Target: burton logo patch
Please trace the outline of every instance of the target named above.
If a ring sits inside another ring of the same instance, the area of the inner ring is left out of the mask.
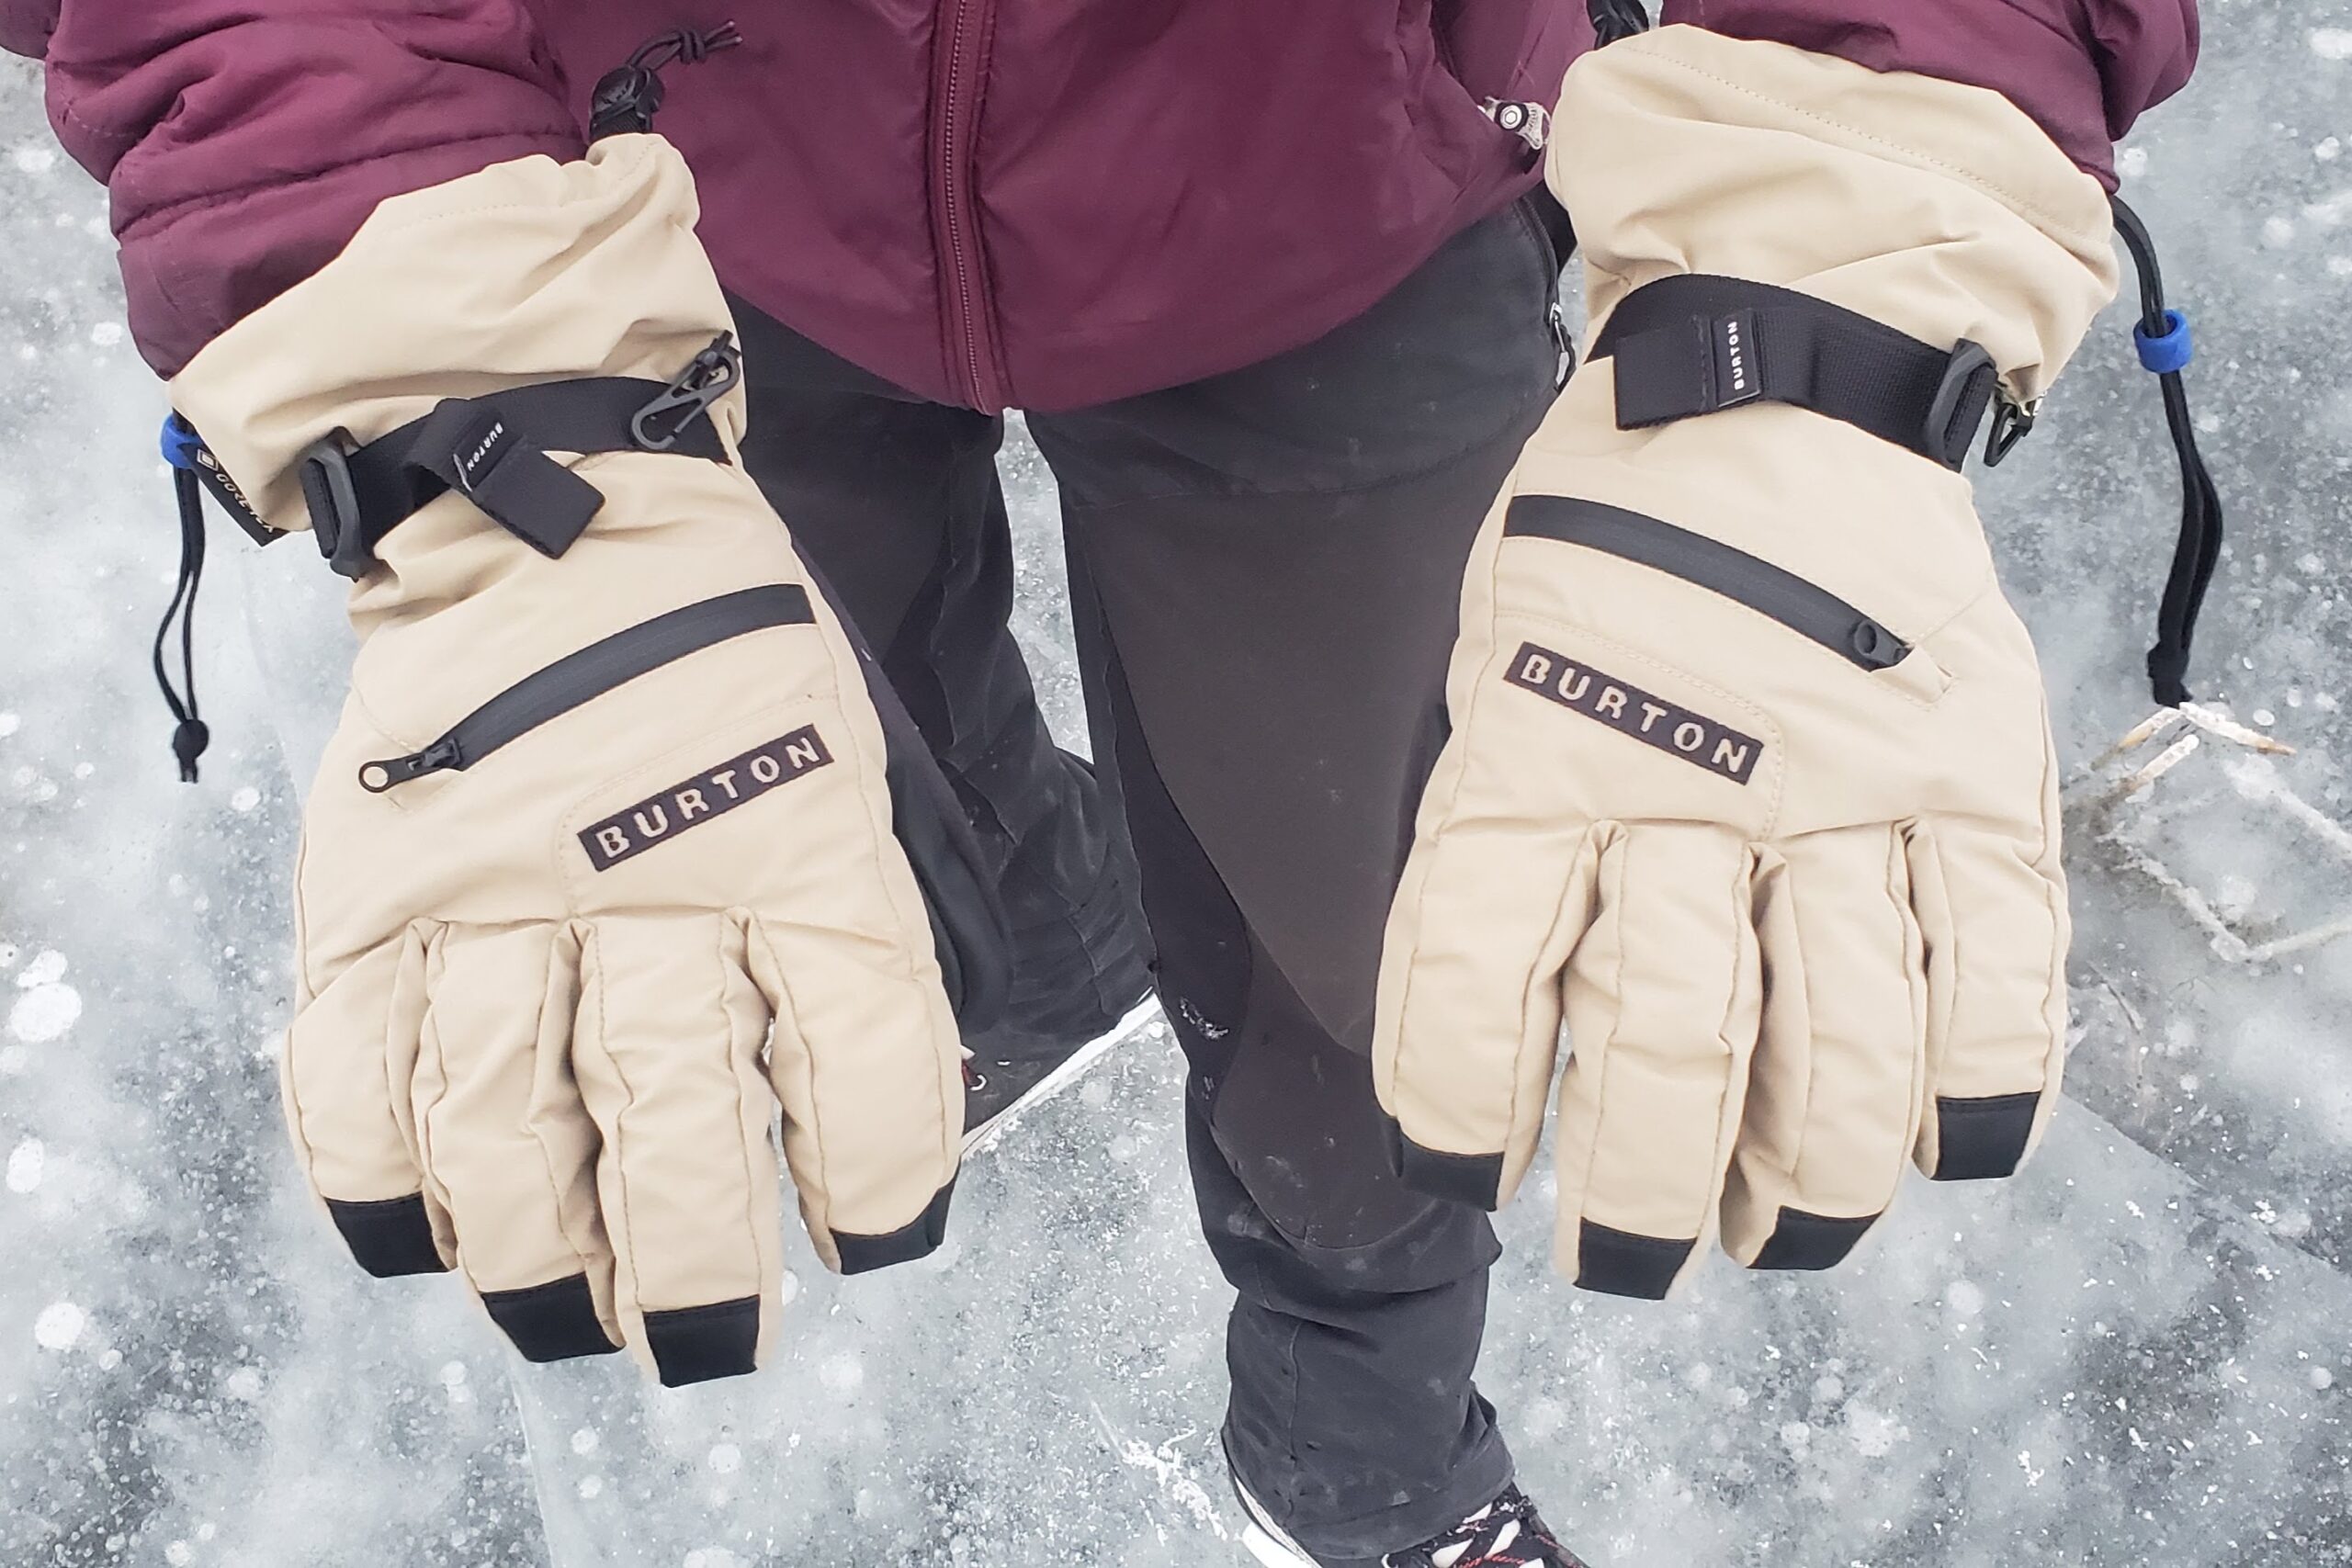
[[[1598,721],[1664,752],[1739,784],[1747,784],[1764,746],[1755,738],[1532,643],[1523,643],[1504,676],[1510,683]]]
[[[834,761],[814,727],[804,727],[744,753],[592,825],[577,835],[594,869],[600,873]]]

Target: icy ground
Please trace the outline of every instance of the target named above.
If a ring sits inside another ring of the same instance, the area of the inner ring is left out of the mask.
[[[842,1286],[800,1256],[789,1351],[765,1377],[673,1395],[642,1390],[622,1363],[524,1370],[446,1280],[379,1286],[358,1276],[301,1194],[280,1133],[271,1055],[288,991],[284,885],[304,741],[344,655],[330,581],[295,544],[259,558],[218,526],[201,675],[217,739],[201,788],[175,784],[144,649],[170,582],[175,536],[152,435],[163,402],[123,336],[101,194],[49,147],[29,69],[0,69],[0,1567],[666,1568],[1238,1564],[1216,1456],[1221,1297],[1183,1191],[1173,1047],[1156,1028],[967,1177],[950,1250],[932,1262]],[[1514,1210],[1486,1371],[1535,1493],[1588,1553],[1619,1568],[2352,1564],[2352,725],[2339,703],[2352,681],[2352,10],[2340,0],[2208,0],[2210,59],[2198,85],[2129,148],[2124,164],[2207,350],[2191,384],[2235,532],[2205,626],[2201,691],[2297,754],[2266,758],[2214,737],[2128,799],[2089,776],[2074,792],[2078,1041],[2070,1102],[2029,1178],[1999,1188],[1914,1189],[1855,1266],[1826,1279],[1709,1274],[1688,1301],[1662,1308],[1577,1294],[1548,1275],[1544,1203]],[[2086,766],[2147,711],[2137,669],[2176,506],[2153,385],[2132,367],[2121,313],[2108,317],[2035,437],[1983,490],[2007,572],[2052,671],[2061,749]],[[1047,479],[1025,445],[1010,460],[1028,565],[1022,619],[1057,716],[1076,720]]]

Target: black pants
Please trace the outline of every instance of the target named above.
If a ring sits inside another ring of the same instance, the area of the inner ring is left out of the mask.
[[[1160,997],[1192,1066],[1186,1106],[1192,1164],[1207,1242],[1239,1296],[1230,1323],[1227,1450],[1243,1482],[1304,1546],[1333,1561],[1369,1560],[1422,1540],[1491,1498],[1510,1479],[1510,1458],[1472,1380],[1497,1243],[1483,1214],[1408,1191],[1389,1171],[1366,1055],[1382,930],[1421,786],[1443,737],[1442,684],[1466,550],[1505,474],[1555,391],[1558,351],[1549,327],[1562,250],[1539,197],[1466,231],[1370,312],[1321,340],[1242,371],[1082,412],[1032,415],[1028,423],[1060,487],[1078,643],[1096,761],[1091,769],[1054,750],[1011,633],[1012,548],[995,466],[1001,420],[908,397],[752,311],[742,312],[752,413],[746,459],[906,700],[1000,864],[1016,937],[1015,1009],[1027,1025],[1114,1010],[1131,956],[1136,867]]]

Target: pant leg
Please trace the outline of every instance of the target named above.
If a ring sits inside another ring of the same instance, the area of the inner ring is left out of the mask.
[[[909,396],[737,300],[751,408],[743,460],[878,661],[947,777],[974,829],[1011,924],[1014,964],[1003,1026],[974,1047],[1017,1053],[1025,1040],[1043,1043],[1094,1035],[1130,1007],[1146,985],[1146,951],[1132,860],[1089,764],[1055,746],[1010,626],[1013,554],[996,462],[1002,420]]]
[[[1547,323],[1557,284],[1558,245],[1532,200],[1464,233],[1368,314],[1308,346],[1241,372],[1089,411],[1030,419],[1064,491],[1080,640],[1099,763],[1107,760],[1138,857],[1162,999],[1192,1062],[1186,1112],[1196,1190],[1211,1248],[1238,1294],[1227,1339],[1234,1386],[1225,1437],[1238,1474],[1301,1544],[1335,1562],[1370,1560],[1424,1540],[1491,1498],[1510,1477],[1510,1458],[1472,1380],[1496,1241],[1483,1213],[1411,1193],[1391,1174],[1367,1057],[1380,937],[1422,784],[1443,736],[1442,682],[1469,544],[1556,387],[1557,348]]]

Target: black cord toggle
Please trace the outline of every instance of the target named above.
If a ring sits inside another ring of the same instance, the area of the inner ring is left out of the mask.
[[[711,30],[683,28],[661,34],[638,50],[627,62],[600,78],[593,93],[589,138],[592,142],[613,134],[650,132],[667,93],[661,73],[673,63],[699,64],[714,54],[740,46],[743,39],[736,24],[730,20]]]

